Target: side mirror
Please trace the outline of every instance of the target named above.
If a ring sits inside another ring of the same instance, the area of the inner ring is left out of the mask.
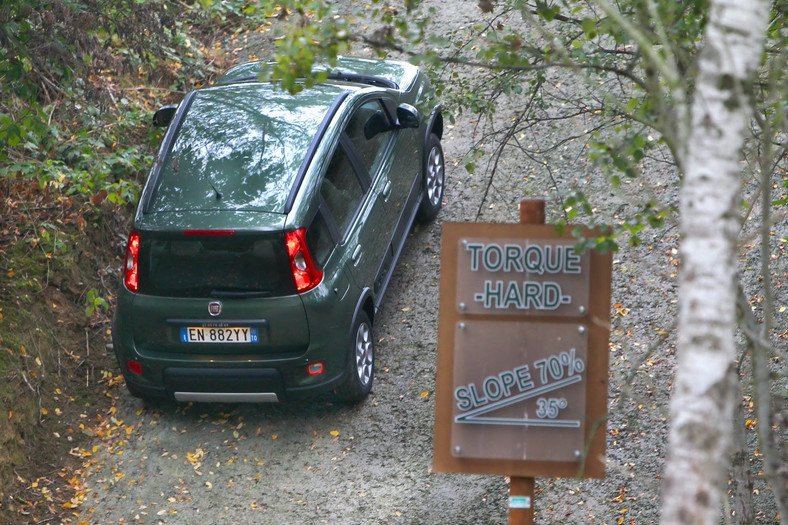
[[[418,128],[420,124],[419,111],[414,107],[408,104],[403,103],[397,107],[397,126],[400,128]]]
[[[176,112],[178,105],[169,105],[161,108],[154,113],[153,120],[153,125],[157,127],[167,127],[173,118]]]

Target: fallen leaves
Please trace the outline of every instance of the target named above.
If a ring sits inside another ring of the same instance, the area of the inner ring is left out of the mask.
[[[187,452],[187,461],[191,464],[196,472],[200,468],[205,457],[205,451],[201,448],[198,447],[194,452]]]
[[[623,307],[622,303],[616,303],[613,305],[614,311],[615,311],[614,316],[619,316],[623,317],[626,316],[630,313],[630,309],[625,307]]]

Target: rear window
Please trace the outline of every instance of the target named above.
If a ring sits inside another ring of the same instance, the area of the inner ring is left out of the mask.
[[[149,210],[154,212],[188,210],[242,210],[284,213],[286,202],[312,142],[326,113],[341,92],[339,88],[328,86],[315,87],[306,94],[292,95],[265,84],[243,85],[203,89],[195,94],[162,166]]]
[[[282,234],[266,235],[238,235],[218,237],[210,236],[159,236],[142,233],[139,259],[140,271],[140,293],[171,297],[202,297],[221,298],[244,297],[267,297],[295,294],[295,288]]]

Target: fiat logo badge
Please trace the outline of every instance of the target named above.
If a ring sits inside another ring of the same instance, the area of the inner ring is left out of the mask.
[[[217,316],[221,314],[222,308],[222,303],[218,301],[214,301],[209,303],[208,308],[209,314],[212,316]]]

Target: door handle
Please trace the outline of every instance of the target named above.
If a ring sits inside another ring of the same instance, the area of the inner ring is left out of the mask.
[[[391,194],[391,192],[392,184],[390,180],[388,180],[385,185],[381,193],[382,193],[383,197],[384,197],[384,201],[387,201]]]
[[[362,255],[362,249],[361,244],[357,245],[352,254],[351,259],[354,264],[354,267],[358,265]]]

